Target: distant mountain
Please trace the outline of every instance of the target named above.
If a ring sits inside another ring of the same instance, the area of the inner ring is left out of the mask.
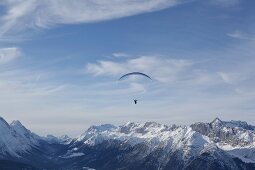
[[[72,139],[66,136],[58,138],[51,135],[45,137],[41,137],[28,130],[18,121],[14,121],[9,125],[4,119],[0,118],[0,159],[5,163],[0,162],[1,169],[8,165],[8,161],[15,162],[15,166],[20,167],[27,167],[27,169],[91,169],[112,170],[116,169],[131,170],[170,170],[183,169],[187,170],[198,169],[213,169],[211,170],[224,169],[234,170],[243,169],[255,169],[255,127],[244,122],[240,121],[223,121],[218,118],[214,119],[211,123],[195,123],[190,126],[165,125],[153,122],[137,123],[130,122],[124,125],[116,126],[108,124],[97,126],[92,126],[82,134],[76,138]]]

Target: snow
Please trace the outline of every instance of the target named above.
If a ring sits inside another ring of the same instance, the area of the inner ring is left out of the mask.
[[[165,153],[176,150],[182,150],[184,153],[184,159],[189,159],[195,155],[199,154],[203,149],[209,145],[213,145],[213,144],[208,137],[204,136],[199,133],[194,131],[190,127],[184,126],[184,127],[173,125],[175,126],[169,126],[152,122],[140,123],[128,122],[127,124],[116,127],[112,125],[108,128],[97,126],[93,126],[89,128],[86,132],[79,136],[76,140],[78,142],[82,142],[86,145],[94,146],[99,144],[106,140],[118,140],[129,144],[133,146],[140,143],[145,143],[148,147],[150,152],[158,148],[164,148]]]
[[[238,146],[233,146],[229,144],[223,144],[217,143],[217,146],[222,149],[226,151],[234,157],[237,157],[243,161],[249,163],[255,163],[255,147],[253,146],[244,146],[246,147]]]
[[[200,140],[201,139],[204,138],[199,134],[195,132],[190,128],[184,127],[176,127],[176,129],[172,130],[171,127],[164,125],[158,124],[154,122],[148,122],[144,123],[127,123],[126,125],[108,129],[104,129],[103,131],[98,131],[93,129],[93,127],[89,128],[86,132],[77,138],[77,141],[82,141],[87,144],[91,145],[95,145],[105,140],[114,139],[122,141],[129,141],[130,145],[134,145],[145,141],[150,144],[151,148],[161,143],[165,143],[169,141],[173,141],[174,144],[178,144],[180,139],[192,137],[195,133],[196,136],[201,136]]]
[[[60,157],[62,158],[69,158],[83,156],[85,154],[83,153],[73,153],[63,156]]]
[[[226,151],[233,156],[241,159],[246,162],[255,162],[255,135],[254,130],[249,130],[252,126],[247,124],[246,122],[238,121],[228,121],[230,122],[223,121],[218,118],[216,118],[211,124],[213,128],[218,129],[218,130],[230,135],[237,140],[241,142],[239,145],[230,141],[223,141],[220,137],[218,143],[213,142],[213,139],[210,138],[192,130],[192,128],[188,126],[169,126],[160,124],[153,122],[140,123],[128,122],[127,124],[123,125],[117,127],[112,125],[93,126],[89,128],[86,132],[79,136],[76,140],[80,142],[81,140],[85,145],[89,145],[93,146],[101,143],[106,140],[118,140],[129,144],[133,146],[140,143],[145,143],[148,147],[150,152],[160,147],[164,148],[165,152],[177,150],[182,150],[184,160],[189,160],[190,158],[211,148],[219,148]],[[250,152],[246,152],[248,147]]]

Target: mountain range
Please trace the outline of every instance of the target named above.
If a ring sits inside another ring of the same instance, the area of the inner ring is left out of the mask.
[[[10,124],[0,117],[0,169],[59,169],[116,170],[198,170],[202,170],[206,169],[215,170],[237,170],[241,169],[246,170],[255,170],[255,127],[243,121],[223,121],[218,118],[209,123],[205,123],[201,122],[192,124],[189,126],[167,125],[151,122],[139,123],[129,122],[123,125],[116,126],[109,124],[89,127],[84,133],[75,138],[70,138],[66,135],[59,137],[49,135],[45,137],[40,136],[30,131],[18,121],[14,121]]]

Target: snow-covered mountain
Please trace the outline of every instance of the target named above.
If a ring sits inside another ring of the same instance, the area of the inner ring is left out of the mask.
[[[49,138],[45,137],[41,137],[32,132],[24,127],[19,121],[14,121],[9,124],[0,116],[0,169],[6,169],[2,167],[1,168],[1,164],[5,164],[9,166],[11,164],[5,161],[8,160],[12,161],[11,165],[22,165],[22,167],[31,167],[30,165],[26,166],[28,164],[39,167],[40,168],[44,167],[45,161],[47,161],[50,166],[55,163],[51,161],[51,156],[55,154],[58,149],[61,148],[60,143],[66,143],[68,136],[64,139],[53,137],[58,139],[57,144],[52,144],[52,142]],[[4,160],[5,162],[3,163],[2,160]]]
[[[48,142],[48,143],[55,144],[53,143],[57,144],[55,143],[67,144],[71,142],[72,141],[72,137],[71,139],[70,137],[66,135],[61,135],[63,136],[58,137],[51,135],[47,135],[46,137],[42,137],[40,138]]]
[[[97,126],[92,126],[82,134],[76,138],[72,139],[66,136],[58,138],[51,135],[45,137],[41,137],[29,131],[18,121],[14,121],[9,125],[2,117],[0,120],[0,158],[27,164],[27,165],[38,168],[59,169],[112,169],[142,169],[146,170],[153,169],[231,169],[255,169],[255,127],[244,122],[240,121],[223,121],[217,118],[210,123],[196,123],[189,126],[165,125],[153,122],[137,123],[130,122],[124,125],[116,126],[108,124]]]
[[[0,117],[0,158],[10,157],[8,156],[20,157],[20,154],[27,152],[33,147],[37,147],[39,145],[39,141],[40,137],[32,133],[28,130],[18,121],[14,121],[9,125],[4,119]]]
[[[77,138],[73,144],[82,142],[82,143],[89,146],[93,146],[98,145],[105,141],[112,140],[116,140],[129,145],[133,147],[139,144],[143,144],[147,147],[147,151],[142,155],[145,156],[159,149],[163,149],[165,153],[162,153],[162,159],[168,159],[164,157],[171,152],[182,150],[183,154],[183,160],[188,161],[192,157],[198,154],[204,149],[208,147],[216,147],[213,142],[211,142],[209,138],[200,134],[200,133],[194,131],[189,127],[172,126],[168,126],[160,124],[153,122],[147,122],[145,123],[128,123],[125,125],[117,127],[110,125],[93,126],[89,128],[86,132]]]
[[[255,163],[255,126],[249,125],[245,122],[241,121],[223,121],[218,118],[214,119],[211,123],[196,123],[192,125],[191,126],[194,131],[196,131],[205,136],[207,136],[220,148],[226,151],[232,155],[237,157],[241,159],[246,162],[250,162]]]

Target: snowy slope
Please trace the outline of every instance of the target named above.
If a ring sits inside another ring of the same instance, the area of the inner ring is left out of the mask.
[[[13,121],[10,125],[10,127],[15,131],[25,140],[27,141],[25,142],[31,145],[37,145],[39,144],[38,141],[41,140],[41,137],[39,136],[27,129],[22,125],[20,121],[17,120]]]
[[[254,126],[249,125],[245,122],[239,121],[231,121],[225,122],[217,118],[210,123],[197,123],[190,126],[183,126],[183,127],[174,125],[170,126],[159,124],[154,122],[138,123],[129,123],[117,127],[112,125],[91,126],[88,130],[77,138],[74,143],[83,141],[84,145],[94,146],[108,140],[117,140],[134,146],[141,143],[147,145],[150,151],[143,153],[147,155],[160,148],[164,150],[166,155],[170,152],[181,151],[182,153],[183,160],[187,162],[210,148],[216,148],[224,150],[234,157],[238,157],[245,162],[255,163],[255,135]],[[80,153],[79,149],[77,149],[72,152]]]
[[[44,140],[44,138],[39,136],[27,129],[17,120],[13,121],[10,125],[4,119],[0,117],[0,158],[7,157],[23,157],[21,156],[25,153],[29,153],[32,149],[39,149],[41,142],[49,142],[46,140]]]
[[[32,137],[29,131],[25,131],[27,130],[17,122],[15,122],[11,125],[8,124],[4,119],[0,117],[0,157],[9,156],[14,156],[19,157],[19,153],[25,152],[29,150],[31,147],[32,146],[37,144],[36,140]]]
[[[238,157],[244,162],[254,163],[251,158],[243,159],[237,152],[233,153],[221,146],[219,142],[215,142],[214,136],[206,135],[199,132],[192,126],[177,126],[175,125],[169,126],[153,122],[137,123],[130,122],[124,125],[116,126],[108,124],[99,126],[92,126],[80,136],[73,140],[64,158],[77,156],[77,160],[89,158],[99,154],[97,157],[106,161],[110,161],[113,165],[122,163],[130,159],[135,162],[145,162],[142,164],[136,163],[136,167],[128,167],[133,169],[144,167],[144,169],[153,167],[152,169],[158,168],[169,169],[173,168],[177,169],[194,168],[198,166],[201,168],[208,166],[209,169],[216,169],[214,168],[224,169],[227,167],[230,169],[240,169],[239,165],[233,158]],[[220,120],[218,119],[209,124],[209,127],[218,129],[222,129]],[[110,151],[115,149],[119,150],[122,156],[116,155]],[[249,127],[242,123],[234,126],[238,128]],[[91,148],[95,148],[96,152],[92,154],[86,153],[92,151]],[[111,159],[103,154],[107,155],[111,153]],[[236,123],[226,125],[231,126]],[[242,165],[244,170],[246,165]],[[117,160],[121,160],[122,157],[123,161],[115,161]],[[113,148],[108,151],[107,148]],[[124,165],[128,166],[129,162]],[[203,123],[202,130],[205,125]],[[252,155],[254,152],[250,150]],[[131,148],[127,147],[128,144]],[[147,168],[144,164],[148,166]]]
[[[174,125],[172,126],[168,126],[160,124],[154,122],[138,123],[130,123],[130,122],[124,125],[116,127],[112,125],[108,125],[94,126],[90,127],[87,131],[78,137],[75,141],[73,145],[75,146],[75,142],[82,142],[86,145],[93,146],[97,145],[107,140],[117,140],[130,145],[134,146],[138,144],[142,144],[147,145],[148,149],[144,156],[148,155],[153,152],[159,149],[163,149],[165,154],[160,155],[163,157],[172,152],[181,152],[182,157],[184,161],[188,161],[195,156],[200,154],[201,151],[208,147],[217,147],[209,138],[198,133],[194,131],[189,127],[185,126],[183,127]],[[72,152],[75,153],[79,153],[81,150],[77,149]]]
[[[61,135],[63,136],[57,137],[52,135],[48,135],[45,137],[40,137],[41,140],[44,140],[51,144],[55,144],[53,143],[58,144],[56,143],[63,144],[68,144],[72,141],[72,137],[71,139],[70,137],[66,135]]]

